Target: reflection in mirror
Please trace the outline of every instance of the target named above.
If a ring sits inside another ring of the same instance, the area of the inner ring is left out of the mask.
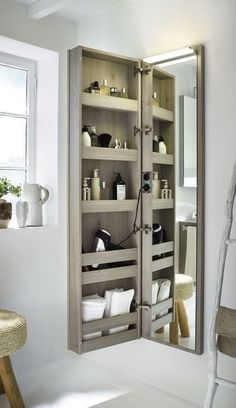
[[[191,351],[200,353],[202,349],[202,323],[200,318],[203,301],[203,295],[201,285],[201,276],[197,276],[197,251],[198,235],[202,231],[198,227],[198,209],[202,214],[202,209],[197,206],[199,190],[197,186],[201,185],[201,195],[203,186],[197,176],[199,163],[203,162],[203,158],[198,157],[198,144],[197,125],[198,121],[197,114],[197,90],[198,58],[192,49],[192,55],[183,58],[171,59],[153,66],[175,77],[175,161],[176,165],[175,176],[175,228],[174,261],[175,283],[174,293],[175,316],[174,321],[152,332],[152,338]],[[201,250],[198,255],[201,256]]]

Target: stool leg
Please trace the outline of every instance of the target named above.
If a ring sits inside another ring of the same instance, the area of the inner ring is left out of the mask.
[[[14,373],[12,367],[10,359],[7,355],[6,357],[4,357],[0,358],[0,374],[4,388],[8,398],[11,408],[25,408],[25,406],[21,395],[18,387]]]
[[[170,343],[177,345],[179,344],[178,331],[178,309],[177,302],[175,302],[175,319],[174,321],[170,323],[170,327],[169,338]]]
[[[5,394],[5,392],[1,378],[1,375],[0,378],[0,395],[3,394]]]
[[[190,337],[190,333],[188,319],[185,306],[183,301],[179,301],[178,304],[178,311],[179,323],[181,335],[181,337],[187,338]]]

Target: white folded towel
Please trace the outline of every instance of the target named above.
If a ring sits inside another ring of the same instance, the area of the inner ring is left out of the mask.
[[[89,321],[102,319],[104,315],[104,313],[106,302],[104,298],[97,295],[97,294],[93,294],[95,295],[87,296],[82,298],[82,318],[83,322],[87,322]],[[102,332],[94,332],[96,333],[86,334],[88,335],[83,335],[83,340],[88,340],[102,336]]]
[[[125,291],[122,289],[115,289],[110,291],[106,291],[105,296],[107,300],[108,304],[106,306],[106,312],[107,314],[109,310],[109,316],[115,316],[125,314],[130,312],[130,307],[135,293],[133,289],[132,289]],[[127,325],[116,328],[111,329],[108,331],[110,335],[111,334],[118,332],[124,331],[128,329],[128,325]],[[112,293],[107,293],[110,292]]]
[[[110,315],[111,303],[112,293],[115,292],[121,292],[125,290],[122,288],[117,288],[110,290],[106,290],[105,293],[105,297],[104,295],[106,303],[105,310],[105,314],[104,312],[105,317],[109,317]]]

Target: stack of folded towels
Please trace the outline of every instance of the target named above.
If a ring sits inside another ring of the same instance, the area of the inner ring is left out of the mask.
[[[84,322],[101,319],[104,317],[110,317],[125,314],[130,312],[131,303],[134,297],[134,289],[126,290],[126,291],[122,288],[117,288],[110,290],[106,290],[103,298],[96,294],[89,296],[83,297],[82,302],[82,318]],[[107,334],[111,334],[127,330],[128,329],[128,325],[115,328],[109,329]],[[83,335],[83,340],[88,340],[102,336],[102,332],[98,332],[86,335]]]
[[[163,279],[165,278],[161,279],[157,279],[157,280],[152,282],[152,305],[154,305],[158,303],[168,299],[170,297],[170,293],[171,281],[168,279]],[[152,320],[154,320],[158,317],[162,315],[165,315],[168,311],[169,310],[161,312],[158,316],[154,312],[152,315]]]

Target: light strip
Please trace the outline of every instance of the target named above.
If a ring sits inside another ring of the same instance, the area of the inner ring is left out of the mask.
[[[144,61],[148,63],[153,64],[155,63],[158,64],[161,62],[168,61],[174,59],[180,58],[185,56],[194,54],[194,50],[193,49],[189,47],[184,47],[186,48],[183,48],[168,52],[157,55],[150,57],[144,58]]]
[[[190,56],[182,58],[170,60],[165,62],[157,63],[156,65],[159,67],[164,67],[172,65],[176,65],[177,64],[186,62],[191,61],[196,59],[196,55],[191,55],[193,56]]]

